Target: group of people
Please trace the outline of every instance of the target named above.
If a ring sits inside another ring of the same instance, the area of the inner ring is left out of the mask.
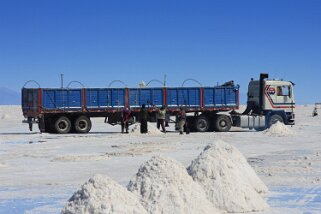
[[[159,108],[154,107],[156,111],[157,115],[157,129],[158,129],[162,128],[162,132],[166,133],[165,123],[166,117],[166,106],[161,106],[163,107]],[[147,123],[149,115],[145,104],[143,104],[140,111],[139,116],[141,126],[140,127],[140,132],[143,133],[148,133],[148,127]],[[130,118],[132,117],[132,113],[130,109],[127,107],[122,111],[121,116],[121,132],[124,133],[128,133],[129,123]],[[184,130],[184,126],[186,125],[186,114],[183,108],[181,107],[179,112],[178,113],[177,117],[178,115],[179,134],[183,134]]]

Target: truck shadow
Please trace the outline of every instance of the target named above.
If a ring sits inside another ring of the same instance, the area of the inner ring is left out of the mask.
[[[14,133],[0,133],[0,135],[31,135],[38,134],[41,132],[37,132],[25,133],[20,132],[22,133],[16,133],[12,132]]]

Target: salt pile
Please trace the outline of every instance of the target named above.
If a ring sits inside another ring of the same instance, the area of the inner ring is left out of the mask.
[[[207,146],[201,154],[194,160],[188,168],[188,171],[192,178],[202,186],[206,193],[208,199],[218,208],[230,212],[241,212],[262,211],[268,208],[267,204],[260,194],[261,193],[266,193],[268,190],[264,183],[260,180],[254,171],[247,162],[243,155],[234,147],[222,141],[219,141],[210,146]]]
[[[168,214],[191,213],[191,214],[198,213],[220,213],[206,198],[204,191],[188,174],[184,166],[178,162],[172,159],[156,156],[142,165],[135,177],[131,180],[127,186],[128,190],[140,197],[142,204],[148,212],[153,214],[164,213]]]
[[[68,204],[64,207],[61,213],[64,214],[90,214],[97,213],[102,214],[121,213],[142,214],[147,213],[140,203],[136,196],[117,183],[111,179],[105,176],[100,175],[96,175],[87,182],[82,185],[81,189],[76,192],[69,200]]]
[[[155,135],[162,134],[162,132],[153,125],[154,124],[148,123],[148,134]],[[136,123],[132,126],[134,127],[132,128],[130,133],[133,134],[137,135],[141,135],[140,130],[141,125],[140,123]]]
[[[1,117],[1,119],[9,119],[11,117],[7,114],[3,114]]]
[[[265,132],[264,133],[270,136],[281,137],[289,136],[293,136],[295,135],[293,131],[288,128],[285,124],[278,121],[272,125],[269,129],[265,130]]]

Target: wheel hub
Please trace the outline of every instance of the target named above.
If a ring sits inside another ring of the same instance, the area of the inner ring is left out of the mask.
[[[79,121],[78,127],[83,130],[87,128],[87,122],[85,121]]]
[[[221,128],[222,127],[226,127],[227,125],[227,124],[225,120],[221,120],[220,123]]]
[[[67,125],[65,121],[61,121],[61,123],[60,121],[58,125],[59,129],[64,130],[67,128]]]

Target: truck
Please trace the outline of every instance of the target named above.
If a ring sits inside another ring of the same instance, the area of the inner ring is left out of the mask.
[[[268,79],[268,74],[261,73],[259,80],[251,79],[248,86],[247,105],[244,112],[239,112],[240,106],[240,86],[234,84],[233,80],[220,85],[205,87],[138,87],[130,88],[126,87],[120,88],[88,88],[84,87],[78,88],[28,88],[24,86],[22,90],[22,111],[30,130],[32,130],[32,124],[37,123],[40,131],[44,132],[64,134],[69,133],[88,133],[92,126],[91,118],[98,117],[104,118],[105,122],[113,125],[120,124],[122,109],[130,108],[134,119],[132,123],[139,120],[139,112],[142,104],[146,105],[151,123],[156,120],[156,108],[166,107],[167,121],[176,121],[171,119],[183,108],[187,114],[187,126],[191,131],[200,132],[214,131],[219,132],[227,132],[233,127],[253,129],[259,131],[268,128],[273,124],[279,121],[287,125],[295,125],[295,115],[294,110],[295,106],[293,90],[294,84],[290,81]]]

